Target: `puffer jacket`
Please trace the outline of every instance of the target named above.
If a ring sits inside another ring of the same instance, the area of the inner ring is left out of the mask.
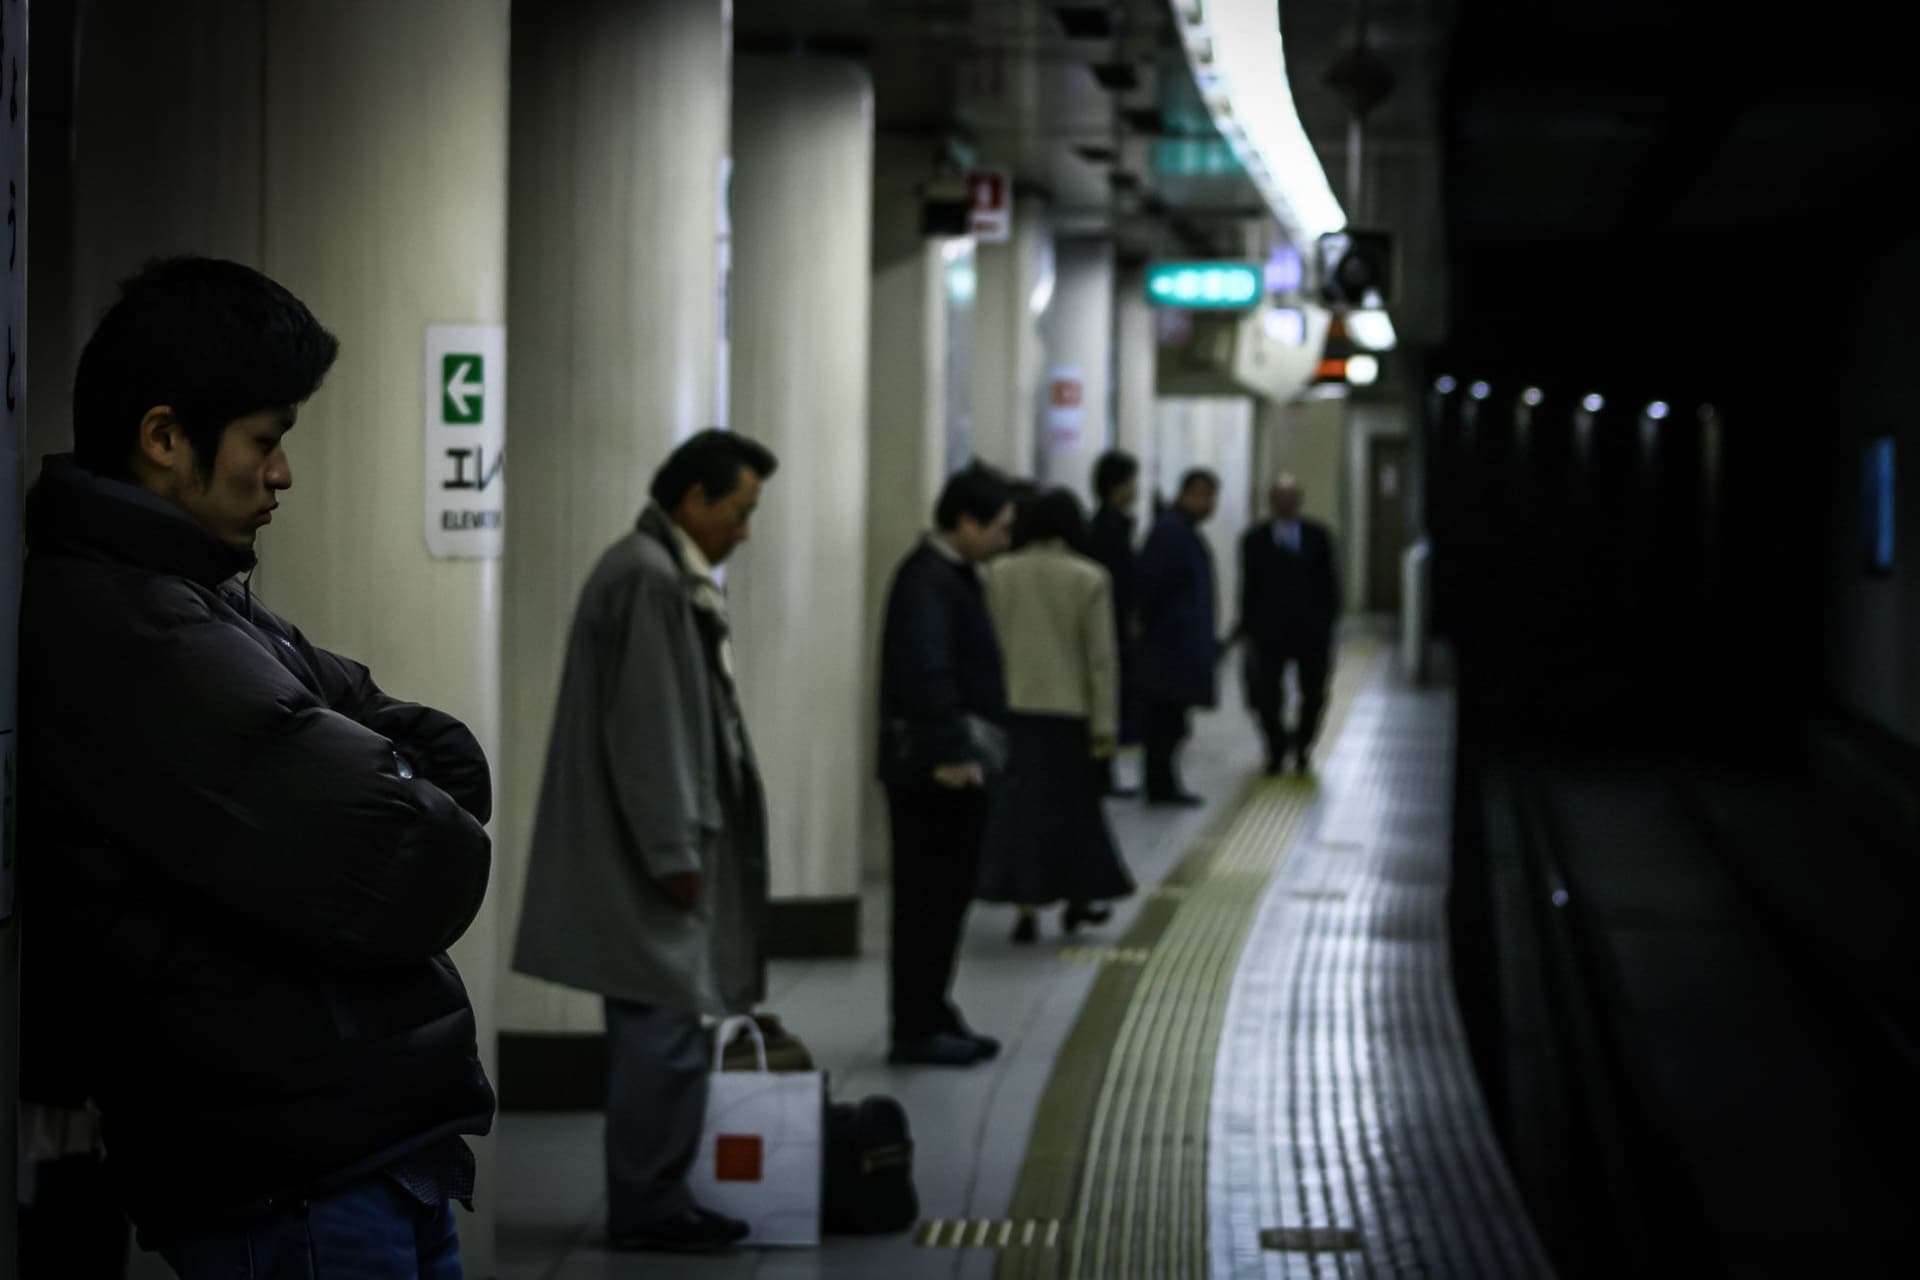
[[[483,900],[490,868],[488,766],[474,737],[452,716],[385,696],[360,665],[314,647],[234,580],[254,562],[160,498],[51,458],[29,498],[20,651],[19,807],[24,1097],[60,1104],[91,1096],[102,1111],[108,1160],[128,1211],[148,1243],[278,1201],[306,1197],[491,1125],[495,1100],[478,1058],[473,1009],[446,949],[469,926]]]

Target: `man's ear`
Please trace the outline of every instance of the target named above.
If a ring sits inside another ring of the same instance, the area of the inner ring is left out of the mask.
[[[149,409],[143,416],[138,428],[135,453],[156,468],[171,471],[177,467],[183,452],[192,450],[183,426],[170,406],[160,405]]]

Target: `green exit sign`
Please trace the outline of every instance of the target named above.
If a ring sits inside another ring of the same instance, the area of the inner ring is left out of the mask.
[[[1152,305],[1177,308],[1230,310],[1251,308],[1260,300],[1262,284],[1261,270],[1257,265],[1243,262],[1216,261],[1212,262],[1172,262],[1149,264],[1146,282],[1148,300]]]

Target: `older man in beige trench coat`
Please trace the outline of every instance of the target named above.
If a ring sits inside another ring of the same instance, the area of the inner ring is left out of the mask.
[[[701,1138],[709,1068],[701,1015],[748,1012],[763,995],[767,857],[763,792],[734,687],[725,600],[713,572],[746,537],[762,484],[778,466],[771,452],[739,435],[709,430],[687,441],[663,464],[637,528],[606,551],[582,591],[572,629],[536,822],[514,966],[518,971],[604,996],[610,1069],[606,1143],[610,1240],[616,1248],[688,1252],[723,1249],[747,1235],[746,1225],[697,1206],[684,1183]]]

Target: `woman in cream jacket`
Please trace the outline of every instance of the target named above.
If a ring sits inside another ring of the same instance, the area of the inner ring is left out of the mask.
[[[1088,525],[1073,493],[1059,488],[1035,497],[1020,516],[1014,552],[996,561],[986,573],[986,597],[1004,655],[1009,711],[1009,774],[988,824],[978,895],[984,901],[1020,906],[1015,942],[1037,939],[1037,909],[1064,901],[1063,930],[1070,934],[1082,923],[1104,923],[1109,914],[1095,904],[1129,895],[1135,887],[1121,859],[1101,806],[1102,764],[1117,748],[1119,706],[1118,670],[1109,574],[1086,554]]]

